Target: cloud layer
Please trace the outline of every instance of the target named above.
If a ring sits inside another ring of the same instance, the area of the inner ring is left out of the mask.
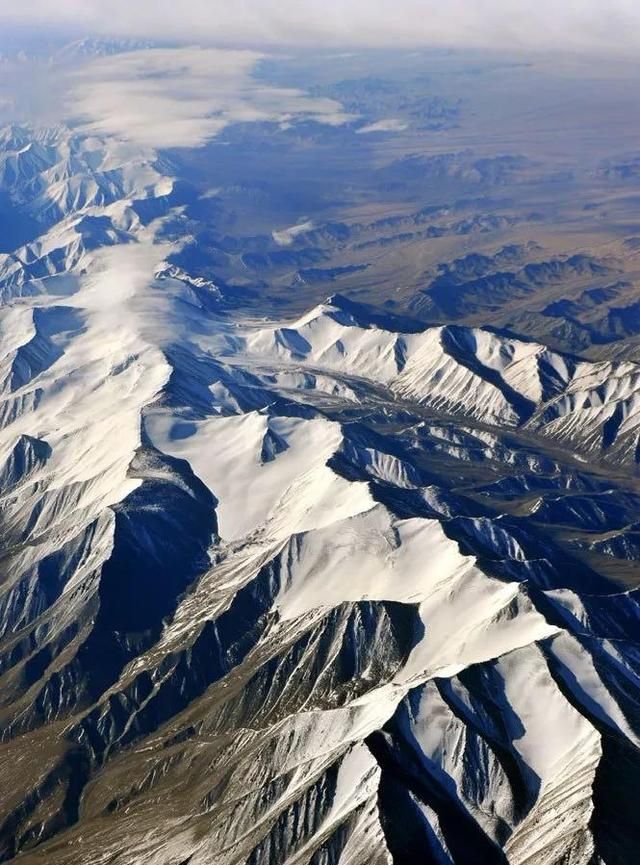
[[[0,5],[0,24],[36,24],[41,27],[66,27],[98,33],[164,39],[183,39],[224,44],[289,44],[293,43],[339,45],[461,45],[489,46],[512,49],[567,50],[593,50],[620,53],[640,48],[640,4],[635,0],[394,0],[207,0],[141,0],[137,3],[130,0],[61,0],[1,0]]]
[[[351,119],[336,101],[312,97],[297,89],[267,86],[251,76],[259,55],[254,52],[190,47],[186,48],[141,50],[96,60],[82,67],[67,102],[69,112],[84,123],[86,129],[100,135],[125,139],[143,147],[158,148],[199,146],[232,123],[269,121],[287,125],[293,122],[309,120],[330,125],[339,125]]]

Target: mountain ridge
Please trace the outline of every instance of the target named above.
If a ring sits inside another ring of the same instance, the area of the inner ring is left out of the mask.
[[[26,864],[131,863],[250,865],[410,865],[418,854],[458,865],[503,861],[518,865],[612,865],[626,811],[613,818],[607,801],[623,771],[627,794],[637,782],[637,589],[614,582],[585,557],[584,542],[601,537],[596,504],[619,516],[619,532],[634,524],[638,495],[630,477],[604,478],[609,461],[624,460],[622,475],[636,464],[640,367],[633,363],[580,360],[498,332],[455,325],[426,327],[335,295],[297,319],[268,320],[228,312],[224,289],[170,269],[176,244],[162,230],[180,212],[161,164],[141,154],[134,170],[113,169],[109,196],[66,194],[86,184],[113,156],[99,142],[59,130],[65,145],[18,174],[23,201],[38,201],[46,172],[64,175],[53,206],[42,210],[42,234],[0,262],[2,357],[0,361],[0,520],[4,543],[0,581],[0,758],[7,788],[1,800],[0,859]],[[516,496],[508,510],[486,493],[494,483]],[[558,510],[578,527],[568,539],[557,532]],[[150,218],[138,218],[134,203],[145,199]],[[634,849],[636,835],[626,831],[623,855]]]

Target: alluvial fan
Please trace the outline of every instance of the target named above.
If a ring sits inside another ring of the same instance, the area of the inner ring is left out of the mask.
[[[640,558],[637,492],[631,480],[640,449],[640,366],[630,361],[588,361],[498,331],[454,325],[426,327],[335,295],[296,320],[257,319],[229,311],[224,290],[168,262],[181,240],[168,229],[188,194],[153,154],[59,128],[44,132],[12,126],[1,134],[0,183],[28,220],[22,245],[0,255],[0,512],[3,545],[0,584],[0,861],[55,865],[411,865],[425,862],[458,865],[631,865],[640,846],[634,794],[640,784],[638,602],[634,587],[610,580],[600,564]]]

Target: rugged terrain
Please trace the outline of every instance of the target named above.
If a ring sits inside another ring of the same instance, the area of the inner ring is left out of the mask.
[[[634,794],[640,783],[639,647],[640,365],[635,358],[635,236],[626,223],[595,247],[557,249],[541,243],[548,216],[486,198],[522,173],[537,190],[549,177],[524,159],[462,155],[388,162],[384,183],[440,181],[479,188],[477,197],[396,209],[380,217],[301,218],[285,227],[241,233],[244,212],[266,222],[269,209],[251,183],[203,195],[196,163],[212,155],[162,152],[88,130],[11,125],[0,134],[0,515],[3,541],[0,580],[0,860],[35,865],[415,865],[419,863],[543,865],[630,865],[640,849]],[[424,87],[413,81],[406,116],[427,116],[426,134],[454,129],[460,108],[455,100],[417,100]],[[317,89],[355,115],[381,86],[350,84]],[[406,250],[424,247],[431,262],[424,270],[405,257],[397,293],[384,275]],[[597,180],[619,201],[618,168]],[[243,201],[232,220],[227,211],[230,196]]]

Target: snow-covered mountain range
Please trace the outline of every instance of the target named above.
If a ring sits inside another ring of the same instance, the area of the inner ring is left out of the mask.
[[[0,241],[0,515],[3,543],[0,583],[0,860],[53,865],[412,865],[423,862],[456,865],[613,865],[632,862],[639,842],[633,795],[640,780],[638,593],[600,565],[640,556],[633,472],[640,452],[640,366],[630,361],[588,361],[490,329],[416,324],[336,294],[298,319],[236,315],[222,288],[172,265],[171,256],[190,242],[175,231],[187,191],[154,152],[60,128],[42,132],[14,127],[0,133],[0,203],[16,237]]]

